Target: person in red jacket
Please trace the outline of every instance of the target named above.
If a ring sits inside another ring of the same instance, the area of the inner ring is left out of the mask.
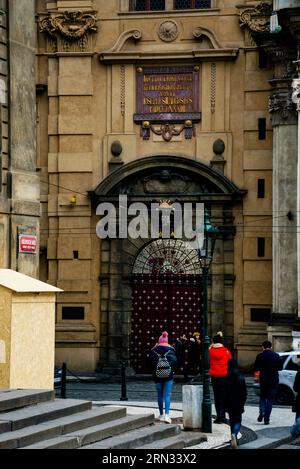
[[[214,395],[216,413],[217,415],[216,419],[213,423],[226,423],[225,413],[224,396],[224,392],[225,384],[228,368],[228,362],[232,357],[230,352],[223,344],[223,339],[222,334],[219,333],[213,337],[213,342],[209,350],[210,363],[210,367],[209,371],[211,378]]]

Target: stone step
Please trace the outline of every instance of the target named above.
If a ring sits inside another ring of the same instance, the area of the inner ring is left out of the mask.
[[[70,437],[78,437],[80,444],[80,446],[84,446],[110,438],[124,433],[133,430],[155,424],[154,423],[154,414],[147,414],[141,415],[127,416],[119,420],[92,427],[79,431],[67,434]]]
[[[17,410],[4,413],[0,413],[0,434],[1,432],[1,424],[7,424],[11,428],[6,427],[6,431],[13,431],[48,421],[86,411],[92,408],[92,402],[88,401],[83,401],[72,399],[56,399],[58,400],[37,404],[39,405],[30,406]]]
[[[180,425],[154,425],[152,426],[143,428],[122,434],[118,436],[112,437],[90,445],[85,446],[81,449],[129,449],[136,448],[145,444],[152,443],[155,447],[157,440],[161,439],[166,438],[177,435],[180,431]]]
[[[52,390],[1,390],[0,393],[0,412],[4,412],[36,404],[43,402],[54,400],[55,396],[55,392]]]
[[[71,436],[77,436],[72,434],[72,432],[83,432],[86,427],[97,428],[95,425],[103,424],[108,426],[112,425],[111,421],[117,421],[126,415],[126,408],[103,407],[90,410],[73,415],[57,419],[49,422],[41,423],[37,425],[31,426],[25,428],[0,435],[0,449],[9,449],[24,448],[44,440],[71,433]]]
[[[207,435],[197,432],[186,432],[182,431],[182,432],[175,436],[164,439],[162,439],[159,441],[136,447],[136,449],[141,449],[145,450],[152,449],[181,449],[191,447],[203,442],[207,441]]]

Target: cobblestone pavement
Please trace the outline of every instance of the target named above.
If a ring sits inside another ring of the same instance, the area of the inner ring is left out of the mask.
[[[121,393],[121,382],[108,382],[67,382],[67,397],[71,398],[98,401],[120,401]],[[126,392],[128,400],[137,401],[156,401],[156,391],[155,386],[151,378],[140,380],[128,381],[126,387]],[[175,381],[173,386],[172,395],[172,402],[177,403],[182,401],[182,387],[185,383]],[[258,404],[258,398],[252,386],[248,384],[248,394],[247,405],[254,405]],[[59,397],[60,390],[58,387],[57,392],[57,396]],[[213,401],[213,393],[211,388],[211,397]]]

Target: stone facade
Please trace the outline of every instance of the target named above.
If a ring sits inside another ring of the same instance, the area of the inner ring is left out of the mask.
[[[38,277],[39,255],[38,247],[40,210],[39,195],[40,184],[39,177],[36,171],[36,74],[35,58],[36,44],[35,21],[35,2],[31,0],[22,0],[18,2],[9,2],[2,0],[0,4],[0,54],[0,100],[1,122],[0,211],[0,268],[10,268],[34,277]],[[18,253],[18,234],[26,234],[36,236],[37,241],[36,254],[31,254]]]
[[[272,68],[262,61],[258,48],[245,23],[240,25],[241,14],[252,2],[229,0],[212,0],[210,9],[173,11],[173,2],[168,0],[165,11],[129,11],[129,1],[79,0],[51,1],[37,0],[38,38],[38,157],[41,177],[49,183],[42,185],[41,280],[48,281],[64,290],[58,297],[56,334],[57,362],[67,361],[72,370],[92,370],[129,360],[132,302],[131,276],[136,258],[150,239],[101,241],[96,237],[96,208],[99,201],[116,201],[119,194],[128,194],[130,201],[149,201],[174,198],[178,201],[205,202],[212,212],[212,222],[222,229],[223,236],[217,242],[210,283],[210,334],[223,329],[226,342],[235,350],[242,365],[249,367],[267,334],[268,315],[272,307],[272,126],[268,110],[268,101],[271,91]],[[193,115],[175,123],[152,122],[137,115],[136,76],[149,67],[165,67],[192,67],[199,76],[199,109],[201,117]]]

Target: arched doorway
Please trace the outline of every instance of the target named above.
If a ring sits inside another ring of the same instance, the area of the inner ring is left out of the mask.
[[[210,209],[212,224],[222,228],[223,238],[216,243],[214,266],[212,266],[209,287],[209,326],[212,331],[223,329],[226,335],[227,345],[233,341],[234,307],[234,268],[232,260],[234,256],[234,239],[235,233],[233,207],[241,202],[246,192],[238,187],[224,175],[205,164],[183,156],[162,154],[138,158],[114,171],[90,194],[93,201],[95,212],[98,203],[107,202],[115,204],[117,211],[120,193],[128,196],[128,203],[142,202],[148,204],[162,200],[183,203],[202,203]],[[100,356],[99,369],[118,367],[124,359],[130,367],[134,358],[132,354],[132,317],[134,313],[133,272],[137,275],[148,275],[148,280],[156,270],[158,274],[154,275],[156,281],[165,280],[183,281],[185,275],[196,275],[194,288],[200,289],[199,272],[171,273],[175,266],[174,262],[168,266],[169,254],[163,262],[153,260],[151,265],[144,262],[142,257],[147,258],[147,250],[154,240],[150,237],[143,239],[127,239],[113,239],[101,241],[100,276],[100,286],[101,308],[99,315],[101,333],[100,340]],[[135,331],[140,342],[145,341],[144,330],[139,328]],[[163,323],[159,324],[153,335],[155,341],[162,330]],[[155,248],[153,243],[154,252],[160,257],[161,248]],[[148,341],[150,348],[154,345],[152,339]],[[138,323],[143,324],[143,319],[138,316]],[[162,268],[170,273],[161,272]]]
[[[197,253],[194,249],[190,248],[189,244],[183,240],[159,239],[148,244],[140,253],[137,258],[133,269],[132,286],[132,306],[130,359],[131,365],[137,373],[149,373],[149,364],[147,358],[148,351],[152,348],[163,331],[167,330],[169,334],[169,341],[172,345],[181,332],[191,337],[194,331],[201,331],[202,319],[202,290],[201,273]]]

